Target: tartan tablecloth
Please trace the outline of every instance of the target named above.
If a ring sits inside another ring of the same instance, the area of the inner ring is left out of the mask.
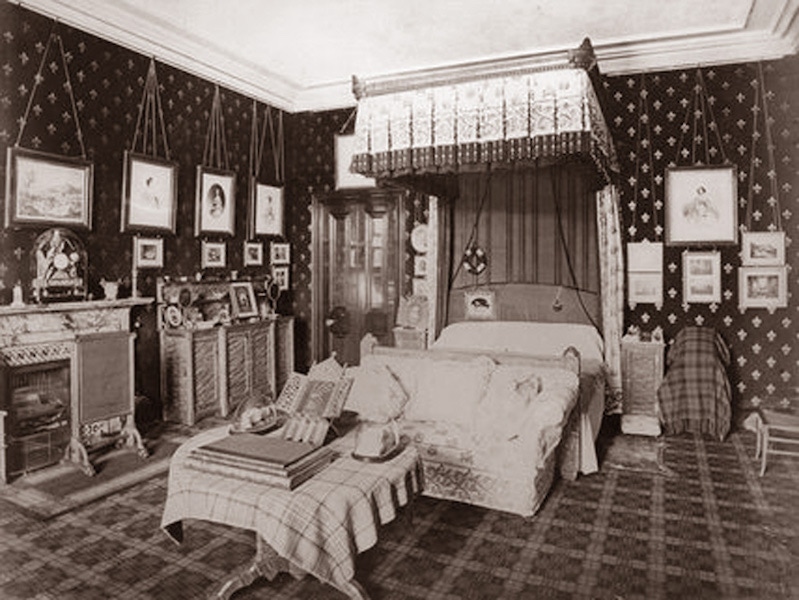
[[[193,437],[177,449],[170,462],[167,496],[161,522],[161,528],[179,544],[182,540],[182,520],[200,519],[256,531],[280,556],[295,566],[346,593],[352,590],[355,555],[372,547],[377,542],[377,526],[395,519],[397,507],[407,504],[420,489],[420,465],[417,450],[410,445],[390,461],[379,463],[359,462],[350,456],[355,437],[346,436],[331,443],[339,456],[331,465],[292,491],[239,479],[235,477],[204,472],[185,466],[185,460],[192,449],[228,435],[228,427],[224,426],[203,432]]]

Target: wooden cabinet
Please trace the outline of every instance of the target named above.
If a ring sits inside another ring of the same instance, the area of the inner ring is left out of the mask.
[[[621,426],[623,433],[655,436],[660,435],[659,411],[657,393],[663,378],[664,368],[664,343],[655,341],[622,340],[622,357],[623,411]]]
[[[161,368],[162,400],[164,404],[164,419],[191,425],[208,416],[227,415],[227,405],[223,403],[222,375],[220,370],[221,358],[221,329],[214,328],[206,330],[165,330],[161,332]]]
[[[225,356],[223,362],[226,369],[226,404],[231,412],[251,398],[264,401],[275,398],[275,321],[269,321],[232,325],[223,329],[225,344]]]
[[[288,379],[295,367],[294,328],[294,317],[290,316],[278,316],[276,321],[275,360],[275,398],[279,395]]]

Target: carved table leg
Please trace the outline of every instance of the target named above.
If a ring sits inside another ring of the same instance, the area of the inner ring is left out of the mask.
[[[263,577],[271,581],[281,572],[291,572],[294,576],[305,574],[298,570],[285,559],[279,556],[272,547],[256,534],[257,541],[256,554],[250,565],[239,570],[224,582],[217,591],[212,594],[210,598],[227,600],[237,591],[249,586],[259,577]]]
[[[125,447],[136,448],[140,458],[147,458],[149,454],[144,444],[140,433],[137,429],[132,415],[127,418],[127,420],[121,432],[121,439]]]

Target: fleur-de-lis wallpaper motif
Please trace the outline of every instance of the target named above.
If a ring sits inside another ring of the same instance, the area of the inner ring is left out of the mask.
[[[730,373],[739,410],[762,406],[799,410],[799,345],[796,307],[799,290],[799,220],[795,217],[799,205],[799,57],[763,63],[765,98],[768,108],[768,124],[756,100],[758,63],[701,68],[705,116],[714,121],[696,137],[693,129],[697,79],[696,69],[644,73],[647,105],[645,135],[641,135],[641,74],[603,77],[607,117],[621,161],[620,188],[624,241],[655,240],[655,228],[664,226],[664,172],[670,161],[685,167],[697,156],[716,165],[724,155],[738,167],[739,223],[744,222],[750,188],[753,229],[767,230],[777,211],[788,240],[789,308],[772,311],[761,309],[738,310],[737,276],[740,246],[722,246],[722,300],[717,305],[682,305],[681,247],[664,248],[664,302],[661,308],[641,304],[626,310],[625,323],[649,331],[660,325],[669,340],[686,324],[715,326],[729,343],[733,358]],[[87,152],[95,167],[94,223],[92,232],[80,233],[89,253],[90,289],[99,294],[99,278],[129,278],[133,242],[119,231],[123,153],[131,141],[150,58],[58,23]],[[353,109],[285,114],[286,240],[292,244],[291,291],[281,297],[280,311],[296,315],[297,365],[310,364],[311,283],[311,197],[334,189],[334,138],[347,124]],[[199,242],[193,235],[195,167],[200,164],[215,83],[159,63],[158,78],[173,159],[180,163],[177,234],[165,237],[165,275],[191,275],[200,269]],[[11,3],[2,3],[0,15],[0,152],[15,142],[53,21]],[[58,55],[47,61],[20,145],[55,153],[76,154],[78,146]],[[222,101],[232,169],[237,172],[236,237],[228,241],[229,268],[258,277],[267,269],[243,268],[241,254],[246,232],[246,183],[253,99],[223,88]],[[38,229],[0,231],[0,303],[10,302],[10,287],[18,280],[29,284],[28,256]],[[417,196],[405,203],[406,233],[428,217],[425,198]],[[144,294],[154,294],[156,271],[143,272],[139,287]],[[411,292],[412,256],[408,250],[403,290]],[[766,125],[770,127],[774,161],[769,161]],[[6,175],[4,159],[0,168],[4,184]]]

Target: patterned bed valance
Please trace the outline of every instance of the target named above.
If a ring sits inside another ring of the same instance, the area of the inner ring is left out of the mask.
[[[609,172],[617,167],[613,144],[590,74],[597,65],[587,39],[581,47],[556,64],[551,63],[518,66],[475,76],[470,70],[440,78],[426,77],[423,84],[406,78],[395,82],[366,82],[353,78],[353,89],[358,101],[355,131],[357,141],[351,170],[371,177],[388,178],[412,175],[456,173],[529,163],[543,159],[583,158],[592,161],[603,180],[609,180]]]

